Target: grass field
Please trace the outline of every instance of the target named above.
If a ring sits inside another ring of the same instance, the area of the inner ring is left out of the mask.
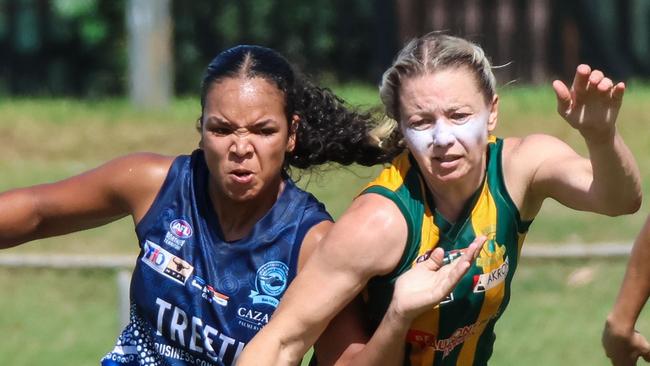
[[[491,365],[608,365],[600,347],[600,334],[605,315],[611,306],[624,271],[625,262],[620,260],[568,261],[553,261],[542,263],[538,261],[523,260],[513,283],[513,296],[509,307],[496,327],[497,340]],[[97,364],[98,358],[111,349],[118,332],[116,289],[114,277],[110,271],[0,270],[0,289],[3,295],[0,304],[0,330],[5,336],[0,344],[0,364],[17,366],[48,365],[54,366],[87,365]],[[569,280],[576,271],[592,274],[590,281],[581,285],[569,285]],[[639,322],[639,330],[650,335],[650,314],[645,312]]]
[[[169,110],[148,112],[135,110],[122,100],[83,102],[71,100],[4,100],[0,104],[0,189],[54,181],[96,166],[113,157],[136,151],[152,151],[171,155],[189,152],[196,147],[198,136],[193,127],[198,113],[198,101],[178,99]],[[596,261],[523,262],[514,281],[513,296],[509,309],[497,326],[497,341],[493,365],[547,364],[560,365],[606,365],[599,344],[600,331],[605,315],[613,300],[626,263],[622,260]],[[11,270],[0,268],[0,333],[7,335],[0,344],[0,365],[77,365],[96,364],[98,358],[111,347],[118,332],[116,288],[113,274],[108,271]],[[552,202],[546,202],[528,237],[527,243],[596,242],[631,242],[649,210],[646,202],[638,214],[612,218],[572,211]],[[553,96],[549,88],[509,88],[501,91],[501,110],[497,134],[501,136],[547,133],[560,137],[582,153],[586,150],[580,136],[556,115]],[[104,227],[63,237],[38,241],[5,251],[5,253],[40,253],[133,254],[137,252],[132,224],[128,218]],[[322,200],[336,217],[379,168],[331,167],[310,174],[301,174],[300,183]],[[625,103],[619,119],[619,129],[638,161],[643,175],[643,192],[648,193],[650,150],[646,126],[650,118],[650,110],[644,105],[650,97],[650,88],[633,85],[627,91]],[[376,91],[363,85],[334,89],[351,102],[368,106],[377,104]],[[576,288],[566,284],[572,272],[579,269],[592,274],[590,282]],[[650,318],[644,313],[640,328],[650,336]]]

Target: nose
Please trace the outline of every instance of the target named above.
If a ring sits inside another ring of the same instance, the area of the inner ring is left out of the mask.
[[[230,147],[230,151],[236,155],[240,157],[244,157],[249,154],[253,152],[253,147],[247,135],[240,135],[238,134],[234,136],[233,141]]]
[[[439,147],[449,147],[454,144],[455,139],[455,135],[454,135],[451,127],[447,125],[447,122],[443,121],[437,121],[435,127],[432,132],[433,136],[433,142],[434,146]]]

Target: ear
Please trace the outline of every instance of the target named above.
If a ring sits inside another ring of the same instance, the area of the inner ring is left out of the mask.
[[[287,146],[286,150],[287,152],[291,152],[295,149],[296,139],[296,133],[300,122],[300,118],[297,114],[293,114],[289,125],[288,138]]]
[[[487,127],[488,127],[488,132],[490,133],[494,131],[497,125],[498,115],[498,107],[499,99],[497,94],[495,94],[490,105],[490,113],[489,115]]]
[[[204,146],[203,137],[203,122],[202,124],[203,113],[198,119],[196,123],[196,128],[199,134],[200,138],[198,145],[198,148],[202,150],[203,150]]]

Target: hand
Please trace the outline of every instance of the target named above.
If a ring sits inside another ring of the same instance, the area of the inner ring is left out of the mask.
[[[485,237],[477,237],[468,247],[464,249],[462,255],[447,265],[443,264],[444,251],[440,248],[436,248],[427,260],[417,264],[399,277],[396,282],[391,305],[392,309],[400,318],[409,323],[416,317],[426,310],[440,303],[455,287],[469,268],[486,239]]]
[[[627,332],[617,332],[612,325],[608,322],[605,326],[602,337],[602,343],[606,354],[614,366],[632,366],[636,365],[638,357],[643,357],[645,361],[650,362],[650,344],[641,334],[634,330]]]
[[[570,90],[562,81],[557,80],[552,83],[557,97],[557,109],[559,114],[583,135],[587,139],[606,139],[612,137],[615,132],[615,123],[622,101],[625,88],[625,84],[621,81],[616,85],[599,70],[593,70],[587,65],[582,64],[577,67],[576,73]]]

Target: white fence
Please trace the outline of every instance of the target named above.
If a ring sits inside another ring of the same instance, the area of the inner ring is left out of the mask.
[[[0,255],[0,267],[27,268],[72,269],[105,269],[115,271],[118,293],[118,310],[120,326],[127,325],[129,317],[129,288],[131,273],[135,260],[135,256],[115,255],[98,256],[94,255],[59,255],[45,254],[41,255],[31,254],[8,254]],[[631,250],[631,245],[618,243],[586,244],[549,245],[525,245],[522,251],[523,258],[540,259],[584,259],[610,257],[627,257]]]

